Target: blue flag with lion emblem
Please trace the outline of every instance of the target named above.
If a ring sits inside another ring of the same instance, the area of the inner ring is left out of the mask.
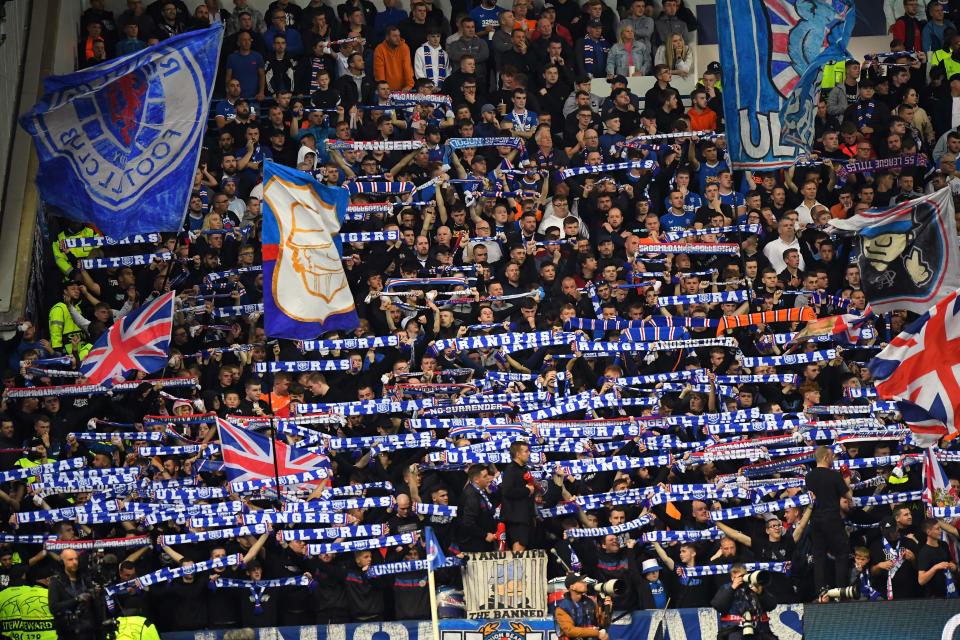
[[[824,64],[849,58],[846,48],[855,23],[853,0],[718,0],[717,13],[720,58],[723,62],[723,99],[728,148],[732,167],[736,169],[765,170],[787,167],[794,163],[799,152],[809,152],[813,142],[816,97]]]
[[[95,224],[106,236],[122,237],[138,233],[180,230],[186,212],[205,129],[224,26],[217,26],[176,36],[143,50],[75,73],[44,79],[44,96],[19,122],[34,138],[40,161],[36,182],[42,198],[72,219]]]

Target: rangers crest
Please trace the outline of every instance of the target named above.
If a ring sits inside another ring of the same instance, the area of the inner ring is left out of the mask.
[[[20,119],[23,127],[33,135],[41,162],[37,183],[44,199],[75,219],[96,224],[106,235],[117,237],[151,231],[176,231],[185,212],[208,113],[223,27],[219,25],[203,30],[179,35],[139,52],[72,74],[48,78],[45,82],[45,94],[37,105]]]

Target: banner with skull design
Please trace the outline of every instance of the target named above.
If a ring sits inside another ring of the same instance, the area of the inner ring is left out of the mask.
[[[359,326],[353,298],[342,264],[339,239],[336,235],[345,216],[349,198],[346,190],[321,184],[308,174],[268,161],[264,165],[263,200],[264,313],[265,329],[268,336],[304,340],[312,339],[330,331],[349,331]]]
[[[949,186],[937,192],[881,210],[870,210],[847,219],[831,220],[832,229],[857,233],[855,247],[863,292],[877,313],[901,309],[922,313],[960,287],[960,251],[958,247],[953,198]]]

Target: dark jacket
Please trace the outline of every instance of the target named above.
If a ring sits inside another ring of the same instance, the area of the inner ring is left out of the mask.
[[[54,619],[54,625],[59,638],[86,637],[92,633],[96,626],[94,614],[92,594],[92,584],[83,576],[78,576],[77,581],[71,581],[63,572],[51,578],[48,590],[48,604]],[[85,593],[90,596],[84,600],[80,598]]]
[[[479,490],[472,484],[468,484],[461,496],[458,508],[457,529],[457,540],[462,551],[492,551],[495,547],[495,542],[487,542],[485,538],[487,534],[496,532],[497,523],[494,517],[494,506],[491,500],[489,505],[480,494]]]
[[[512,461],[504,470],[500,490],[502,501],[500,519],[506,523],[534,525],[536,516],[535,501],[528,488],[525,476],[528,472],[526,468]]]

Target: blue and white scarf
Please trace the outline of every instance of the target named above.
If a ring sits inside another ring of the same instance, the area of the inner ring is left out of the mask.
[[[280,361],[260,362],[254,363],[254,371],[258,373],[264,373],[268,372],[272,373],[281,372],[298,373],[323,371],[350,371],[351,367],[351,363],[349,359],[340,359],[336,360],[326,360],[316,361],[312,360],[300,361]]]
[[[682,576],[688,577],[717,576],[728,574],[733,565],[729,564],[719,564],[715,565],[705,565],[689,567],[680,567]],[[790,571],[790,562],[755,562],[753,563],[743,563],[743,565],[748,572],[760,570],[785,574],[789,575]]]
[[[155,261],[167,262],[172,260],[173,256],[170,252],[166,252],[111,257],[105,258],[95,258],[83,259],[81,262],[84,269],[89,270],[142,266],[150,265]]]
[[[656,342],[624,342],[580,341],[576,343],[577,349],[583,352],[593,352],[610,353],[668,351],[709,347],[721,347],[736,348],[738,344],[735,338],[727,337],[666,341]]]
[[[727,303],[740,303],[748,301],[751,295],[749,291],[743,290],[738,291],[726,291],[711,293],[692,294],[676,296],[662,296],[657,298],[657,304],[660,306]]]
[[[86,463],[86,459],[81,457],[61,461],[48,463],[41,465],[25,468],[0,472],[0,483],[10,482],[27,479],[36,476],[55,474],[66,470],[82,468]]]
[[[419,571],[428,571],[430,567],[430,562],[428,559],[405,561],[373,565],[366,571],[366,575],[371,578]],[[461,566],[462,562],[459,557],[452,556],[445,556],[444,568],[450,567]]]
[[[680,530],[674,531],[660,530],[644,533],[641,539],[645,542],[669,543],[698,542],[710,540],[717,540],[726,537],[724,533],[715,527],[703,530]]]
[[[407,532],[398,535],[388,536],[378,538],[354,540],[339,542],[308,545],[308,555],[315,556],[325,554],[332,554],[402,546],[412,544],[417,540],[417,532]]]
[[[278,478],[265,478],[246,481],[235,481],[230,483],[230,490],[239,494],[258,491],[264,488],[274,487],[278,484],[282,486],[301,484],[312,482],[330,477],[331,472],[322,468],[319,468],[308,471],[289,475],[281,476]]]
[[[255,581],[224,578],[217,578],[211,584],[211,588],[245,588],[249,590],[254,607],[254,615],[262,615],[263,598],[268,588],[304,587],[311,588],[316,584],[311,576],[302,575],[275,579]]]
[[[339,403],[322,403],[296,404],[296,412],[302,414],[324,412],[331,412],[346,416],[383,414],[392,413],[407,413],[444,405],[439,399],[429,398],[401,401],[378,400],[372,401],[359,401]]]
[[[377,481],[353,485],[349,485],[338,487],[333,487],[323,490],[320,498],[327,499],[345,496],[357,496],[362,495],[364,491],[371,489],[384,490],[392,493],[396,492],[392,484],[388,481]]]
[[[452,149],[456,150],[466,148],[501,146],[516,148],[520,149],[523,145],[523,138],[515,137],[473,137],[471,138],[452,138],[448,140],[446,144]]]
[[[267,524],[255,524],[257,525],[242,526],[229,529],[220,529],[180,534],[170,534],[162,536],[163,544],[170,545],[191,544],[216,540],[220,540],[231,539],[244,536],[257,535],[261,535],[268,532]]]
[[[834,360],[837,356],[837,351],[833,349],[819,351],[807,352],[777,356],[743,357],[740,361],[742,366],[746,368],[751,368],[759,366],[787,366]]]
[[[131,588],[141,590],[154,585],[175,580],[185,575],[200,574],[215,569],[241,565],[242,561],[242,555],[238,553],[195,563],[189,566],[184,566],[169,568],[165,568],[149,573],[134,579],[106,587],[106,593],[111,598]]]
[[[146,233],[119,238],[115,238],[107,236],[81,237],[76,237],[66,238],[60,241],[61,246],[65,249],[84,248],[96,248],[104,246],[111,246],[135,244],[155,244],[161,241],[161,233]]]
[[[669,232],[665,234],[665,241],[674,242],[687,237],[696,237],[704,235],[719,235],[733,233],[759,234],[762,226],[758,224],[742,224],[720,227],[698,229],[676,232]]]
[[[284,530],[282,536],[284,541],[333,540],[340,538],[359,538],[374,536],[381,536],[388,533],[388,527],[384,524],[365,525],[317,529],[306,529]]]
[[[558,172],[559,180],[565,180],[574,176],[585,175],[597,173],[605,173],[617,171],[637,169],[644,170],[655,170],[658,166],[656,161],[650,160],[641,160],[637,161],[632,161],[594,165],[587,165],[578,167],[566,168]]]
[[[304,353],[313,351],[330,350],[365,350],[400,346],[399,337],[395,335],[372,337],[297,341],[297,347]]]
[[[748,517],[755,515],[783,511],[788,508],[798,507],[807,505],[811,503],[811,499],[809,494],[801,494],[795,497],[772,502],[768,502],[716,510],[711,512],[711,518],[716,521],[721,521],[730,520]]]
[[[569,529],[565,531],[567,539],[604,537],[608,535],[618,535],[630,531],[644,527],[651,523],[654,519],[652,515],[646,515],[618,525],[593,528],[579,528]]]

